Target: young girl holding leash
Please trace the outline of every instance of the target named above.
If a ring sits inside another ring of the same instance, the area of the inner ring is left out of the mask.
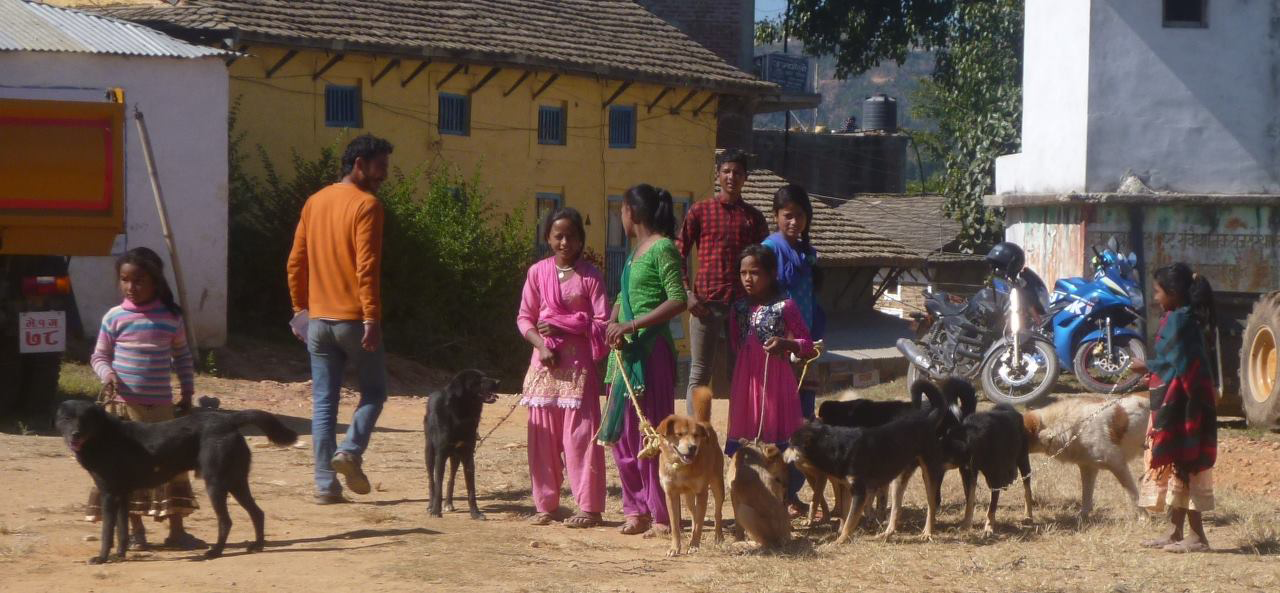
[[[813,211],[809,195],[800,185],[788,184],[776,191],[772,209],[778,231],[770,235],[762,244],[772,250],[777,258],[777,280],[780,290],[795,302],[814,341],[821,340],[823,331],[823,313],[816,300],[814,281],[817,255],[810,242],[810,223]],[[794,519],[808,510],[796,495],[804,484],[803,475],[793,465],[791,469],[787,498],[790,513]],[[800,386],[799,401],[803,418],[812,419],[815,413],[816,391],[813,384]]]
[[[619,356],[610,356],[608,374],[611,389],[604,421],[597,439],[601,444],[612,445],[621,484],[623,509],[626,520],[620,531],[624,534],[662,535],[668,533],[670,528],[665,496],[659,480],[658,458],[642,459],[643,437],[636,413],[628,400],[628,384],[635,394],[642,412],[649,422],[657,423],[674,412],[676,373],[675,349],[669,322],[685,310],[687,296],[682,281],[682,259],[673,240],[675,218],[672,197],[667,191],[641,183],[625,192],[621,208],[622,226],[634,247],[623,268],[619,297],[607,338],[611,346],[619,350]]]
[[[1203,513],[1214,508],[1212,470],[1216,457],[1216,397],[1206,336],[1214,330],[1213,295],[1209,283],[1182,262],[1155,271],[1154,300],[1164,311],[1156,337],[1153,355],[1146,361],[1134,360],[1133,370],[1140,372],[1150,371],[1151,416],[1146,457],[1147,471],[1143,478],[1138,504],[1153,512],[1162,512],[1168,507],[1173,530],[1165,537],[1146,542],[1142,546],[1177,553],[1208,551],[1209,546],[1203,526]],[[1189,524],[1192,534],[1184,538],[1184,521]]]
[[[580,528],[599,526],[605,500],[604,451],[592,441],[600,423],[599,395],[602,387],[598,367],[607,352],[605,332],[609,311],[607,307],[602,276],[591,263],[581,258],[586,235],[581,215],[573,208],[559,208],[549,214],[543,223],[543,237],[553,254],[530,267],[524,288],[516,326],[535,349],[523,385],[521,404],[528,407],[528,460],[535,509],[532,524],[549,525],[558,509],[565,465],[578,512],[564,521],[567,527]]]
[[[731,389],[728,434],[725,449],[727,456],[737,451],[739,439],[758,440],[785,448],[791,435],[804,422],[797,393],[797,381],[789,359],[790,352],[807,359],[815,352],[808,328],[796,303],[782,294],[776,280],[777,261],[773,251],[761,245],[750,245],[739,257],[739,275],[747,296],[736,302],[731,311],[731,344],[738,348]]]
[[[107,312],[102,322],[90,364],[103,383],[108,411],[126,420],[147,423],[161,422],[175,418],[175,408],[184,411],[190,408],[194,390],[194,365],[187,341],[182,311],[176,302],[163,273],[163,262],[153,250],[143,247],[130,250],[116,262],[116,271],[124,301]],[[161,487],[134,492],[130,500],[131,550],[144,550],[147,546],[142,516],[149,515],[160,521],[169,520],[169,534],[163,545],[168,548],[190,550],[205,547],[206,543],[185,532],[183,518],[197,508],[188,477],[185,471]],[[101,513],[98,491],[95,487],[90,495],[87,519],[99,521]],[[171,374],[178,374],[182,396],[176,406],[172,401]]]

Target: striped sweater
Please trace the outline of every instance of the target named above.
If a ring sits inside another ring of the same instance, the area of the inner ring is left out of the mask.
[[[130,404],[153,405],[172,403],[171,374],[177,372],[183,396],[194,394],[194,370],[193,359],[187,343],[182,317],[169,311],[158,299],[149,303],[137,305],[127,300],[112,309],[104,316],[91,362],[95,372],[105,384],[114,373],[121,381],[116,397]]]

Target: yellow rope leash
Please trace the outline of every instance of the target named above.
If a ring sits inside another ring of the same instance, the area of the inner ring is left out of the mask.
[[[622,378],[638,421],[638,427],[642,434],[643,447],[637,455],[638,459],[647,459],[659,455],[661,445],[664,441],[663,437],[659,435],[644,415],[639,405],[636,394],[625,371],[620,351],[614,350],[613,355],[618,366],[618,373]]]
[[[814,361],[821,357],[824,345],[822,341],[818,340],[813,343],[814,352],[814,356],[804,359],[796,359],[803,363],[802,370],[797,384],[796,395],[798,395],[803,385],[810,364]],[[761,397],[760,416],[757,435],[753,442],[760,443],[763,432],[766,398]],[[768,374],[770,353],[766,351],[766,358],[764,366],[763,389],[767,388],[768,382]]]

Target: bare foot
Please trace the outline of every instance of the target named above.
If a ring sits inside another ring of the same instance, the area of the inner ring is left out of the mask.
[[[1142,547],[1150,549],[1161,549],[1165,547],[1182,541],[1181,538],[1175,538],[1171,536],[1166,536],[1152,540],[1146,541],[1141,544]]]
[[[664,537],[670,535],[670,527],[667,525],[655,522],[649,530],[644,533],[643,538],[646,539],[651,539],[657,537]]]
[[[651,524],[651,519],[647,516],[629,516],[619,530],[619,532],[625,535],[635,535],[644,534],[650,530]]]
[[[554,522],[554,516],[550,513],[541,512],[535,514],[529,518],[528,522],[532,525],[539,526],[544,526],[549,525]]]
[[[1207,543],[1197,538],[1194,538],[1168,544],[1162,548],[1163,551],[1173,553],[1209,552],[1211,549]]]

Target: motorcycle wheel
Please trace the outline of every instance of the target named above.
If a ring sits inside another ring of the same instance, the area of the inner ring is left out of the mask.
[[[909,362],[906,376],[906,380],[908,388],[921,378],[927,378],[927,375],[916,365]]]
[[[1032,366],[1029,378],[1026,372],[1019,376],[1013,376],[1017,371],[1008,362],[1012,350],[1008,344],[985,361],[980,371],[982,387],[985,395],[991,402],[1012,405],[1028,405],[1035,404],[1049,395],[1057,380],[1060,371],[1055,352],[1049,343],[1039,340],[1032,340],[1030,349],[1022,351],[1023,364]]]
[[[1089,391],[1102,394],[1123,394],[1133,390],[1140,382],[1143,377],[1139,374],[1127,372],[1132,360],[1146,360],[1145,346],[1141,340],[1130,337],[1122,337],[1116,339],[1115,348],[1118,360],[1114,367],[1102,358],[1098,342],[1091,342],[1083,344],[1078,348],[1073,358],[1073,370],[1078,381]]]

